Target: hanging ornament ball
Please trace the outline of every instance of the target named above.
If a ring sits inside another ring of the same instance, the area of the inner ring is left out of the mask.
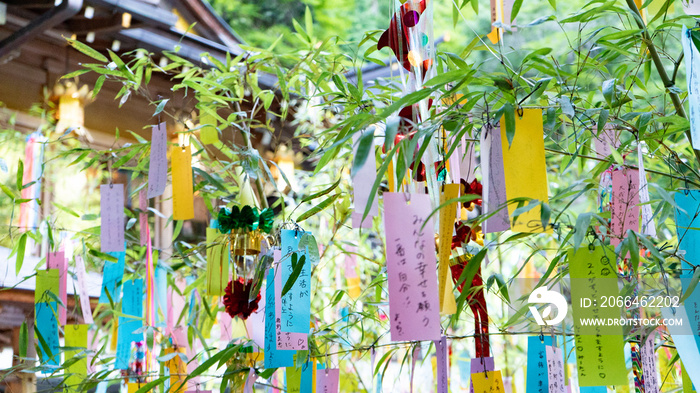
[[[403,15],[403,19],[404,25],[408,27],[413,27],[418,24],[420,18],[420,14],[417,12],[413,10],[412,10]]]
[[[416,50],[413,50],[409,51],[408,56],[407,55],[410,64],[414,67],[418,67],[422,65],[422,59],[420,54]]]

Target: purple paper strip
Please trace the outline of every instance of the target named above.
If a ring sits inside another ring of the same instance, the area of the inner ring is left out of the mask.
[[[318,369],[316,376],[316,393],[339,393],[339,369]]]
[[[434,251],[433,222],[428,217],[432,210],[429,196],[424,194],[384,193],[387,264],[391,334],[392,341],[434,340],[440,339],[440,325],[436,265],[436,256]]]
[[[489,217],[483,224],[483,232],[488,233],[501,232],[510,229],[510,222],[506,205],[507,200],[503,162],[503,157],[500,127],[488,127],[482,134],[482,158],[483,190],[483,200],[484,214],[488,215],[496,212],[493,216]]]
[[[494,358],[492,357],[485,357],[483,358],[473,358],[470,363],[471,369],[471,374],[473,374],[488,371],[494,371],[495,367]],[[470,379],[470,393],[474,393],[474,389],[472,381]]]
[[[148,199],[162,195],[165,189],[167,181],[167,131],[165,122],[152,127],[152,133],[150,157],[148,180]]]
[[[110,184],[108,185],[101,185],[100,189],[101,193],[101,199],[100,203],[101,209],[101,252],[125,252],[124,221],[124,188],[123,184]]]
[[[448,383],[448,354],[446,338],[447,337],[443,336],[439,340],[435,341],[437,364],[437,393],[448,393],[449,388]]]

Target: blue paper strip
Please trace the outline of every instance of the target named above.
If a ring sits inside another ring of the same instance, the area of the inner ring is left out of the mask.
[[[119,316],[117,351],[115,369],[128,369],[131,352],[131,343],[143,341],[143,332],[137,333],[135,331],[143,328],[143,279],[125,281],[123,285],[123,290],[124,294],[122,304],[122,313],[128,316]]]
[[[685,259],[693,264],[697,264],[700,259],[700,191],[696,190],[690,190],[686,192],[677,192],[675,195],[675,201],[678,207],[675,211],[676,230],[680,249],[686,251]],[[685,263],[684,262],[683,269],[693,268]],[[690,271],[686,270],[684,276]]]
[[[275,319],[275,302],[274,269],[270,269],[267,278],[267,285],[265,295],[265,320],[264,365],[266,369],[282,367],[290,367],[294,366],[294,356],[297,351],[291,350],[278,350],[276,342]]]
[[[314,387],[313,383],[314,377],[314,371],[313,362],[307,362],[302,365],[301,379],[300,386],[300,393],[313,393]]]
[[[607,387],[605,386],[581,386],[580,389],[580,393],[607,393]]]
[[[302,270],[291,289],[282,299],[281,318],[282,331],[286,332],[301,333],[308,334],[310,326],[310,264],[308,252],[298,252],[299,243],[303,232],[294,230],[281,230],[281,239],[282,257],[280,263],[283,284],[285,286],[293,270],[292,261],[292,254],[296,253],[300,261],[302,256],[306,256]]]
[[[167,270],[161,266],[159,262],[155,269],[155,289],[156,297],[155,295],[156,309],[156,322],[157,326],[165,326],[168,317],[167,296]]]
[[[108,254],[118,259],[118,263],[106,261],[104,266],[102,288],[99,303],[109,304],[109,299],[107,295],[107,290],[115,304],[119,301],[121,294],[121,280],[122,282],[125,266],[125,252],[109,252]]]
[[[548,393],[549,389],[548,382],[548,375],[546,355],[546,345],[552,346],[552,341],[551,336],[544,336],[542,342],[539,336],[528,336],[527,364],[526,393]]]
[[[48,353],[40,341],[38,341],[40,349],[42,363],[47,365],[58,366],[60,362],[58,327],[57,314],[57,303],[55,302],[41,302],[35,304],[35,315],[36,321],[35,328],[39,333],[47,345]]]

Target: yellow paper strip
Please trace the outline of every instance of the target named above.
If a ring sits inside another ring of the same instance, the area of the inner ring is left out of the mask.
[[[170,379],[170,393],[183,393],[186,389],[184,382],[187,376],[187,368],[185,363],[181,357],[179,354],[166,362],[166,367],[169,367]],[[184,346],[179,348],[167,348],[162,352],[166,355],[176,352],[184,354],[185,350]]]
[[[65,381],[64,393],[78,392],[81,382],[87,378],[87,357],[83,351],[86,350],[88,345],[88,325],[80,324],[82,325],[67,325],[64,330],[65,342],[65,347],[72,347],[80,349],[66,351],[65,356],[65,360],[70,360],[75,359],[82,351],[82,357],[67,367],[66,373],[67,377]]]
[[[487,36],[494,45],[500,42],[503,36],[503,29],[494,27],[492,24],[499,21],[505,24],[510,22],[502,21],[504,13],[503,9],[504,7],[503,0],[490,0],[491,8],[491,14],[492,30]]]
[[[214,228],[206,228],[207,260],[207,294],[210,296],[223,296],[225,293],[225,289],[228,284],[230,268],[229,267],[229,254],[225,242],[225,235],[220,233],[218,229]]]
[[[542,113],[541,109],[524,109],[522,117],[515,113],[515,131],[512,143],[509,147],[505,126],[501,128],[503,159],[507,200],[526,197],[548,204],[548,190],[544,147]],[[514,232],[535,233],[543,232],[541,221],[541,205],[519,215],[511,228]],[[510,203],[507,208],[511,217],[518,206],[518,203]],[[503,117],[500,124],[506,125]],[[547,228],[546,232],[551,234],[551,229]]]
[[[440,313],[444,315],[450,315],[456,313],[456,304],[450,274],[450,261],[452,238],[457,206],[457,203],[452,203],[440,209],[439,216],[439,276]],[[460,184],[446,184],[440,196],[440,205],[451,199],[459,198]]]
[[[471,378],[474,390],[474,393],[505,393],[501,372],[502,371],[489,371],[487,372],[480,372],[471,374]]]
[[[199,124],[201,125],[200,132],[200,141],[204,144],[213,144],[219,141],[218,132],[217,128],[218,124],[216,117],[212,114],[200,108],[199,113]],[[212,108],[211,104],[211,100],[205,99],[200,99],[200,104],[205,105],[209,108]]]
[[[189,145],[185,147],[175,146],[171,149],[172,171],[173,205],[173,220],[186,220],[194,218],[193,186],[192,182],[191,149]]]
[[[134,393],[138,391],[138,389],[140,389],[142,385],[142,384],[137,382],[135,383],[127,383],[127,389],[128,393]]]
[[[395,179],[394,168],[393,159],[389,162],[387,170],[388,182],[388,186],[389,192],[395,192]]]
[[[348,293],[352,299],[358,299],[360,296],[362,291],[360,285],[362,280],[358,277],[346,277],[348,288]]]
[[[47,293],[52,292],[57,298],[59,295],[59,269],[49,269],[47,270],[37,270],[36,274],[35,297],[35,303],[56,301]]]

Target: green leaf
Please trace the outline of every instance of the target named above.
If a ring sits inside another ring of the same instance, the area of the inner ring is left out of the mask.
[[[106,78],[106,75],[101,75],[97,80],[93,89],[92,95],[93,99],[97,96],[103,85]]]
[[[302,255],[297,264],[293,264],[293,269],[291,273],[282,290],[281,296],[284,297],[291,289],[301,273],[301,272],[305,265],[306,260],[306,256]],[[295,255],[297,254],[292,254]]]
[[[324,210],[336,201],[342,194],[335,194],[329,197],[319,204],[315,206],[298,216],[296,220],[298,223]]]
[[[22,159],[18,160],[18,167],[16,175],[16,184],[17,190],[22,190],[23,188],[23,177],[24,165]]]
[[[163,111],[165,106],[169,100],[170,99],[164,99],[159,102],[153,115],[153,116],[157,116],[159,114]]]
[[[700,279],[700,268],[696,267],[694,270],[693,275],[689,283],[680,300],[680,303],[683,303],[692,293],[695,289]]]
[[[365,130],[360,138],[358,147],[353,161],[352,172],[353,176],[363,166],[369,157],[373,146],[374,132],[374,127],[371,125],[372,129]],[[372,154],[372,159],[374,158]]]
[[[319,197],[327,194],[334,190],[339,184],[341,180],[341,178],[339,178],[334,184],[327,188],[321,191],[314,194],[308,196],[302,199],[302,203],[307,202],[308,202]]]
[[[144,385],[139,388],[135,393],[144,393],[152,391],[157,386],[162,384],[171,377],[167,376],[163,376]]]
[[[85,44],[82,43],[76,40],[68,39],[68,43],[75,49],[84,54],[94,59],[104,63],[108,62],[107,56],[106,57],[94,49]]]
[[[577,219],[574,229],[574,249],[578,249],[586,236],[590,225],[591,219],[591,213],[585,213],[580,215]]]
[[[506,132],[507,139],[509,147],[509,149],[511,145],[514,138],[515,130],[515,112],[513,106],[509,103],[504,104],[504,113]]]
[[[56,207],[65,212],[77,218],[81,217],[80,216],[78,213],[71,209],[67,207],[52,201],[52,204]]]
[[[27,236],[27,231],[21,235],[17,245],[16,254],[15,269],[16,275],[18,275],[22,267],[24,260],[26,246]]]
[[[523,0],[515,0],[512,6],[511,15],[511,20],[507,21],[510,25],[514,19],[515,21],[517,14],[518,14],[523,2]]]
[[[26,321],[23,321],[20,329],[19,336],[19,358],[27,358],[28,338],[28,330],[27,326]]]

